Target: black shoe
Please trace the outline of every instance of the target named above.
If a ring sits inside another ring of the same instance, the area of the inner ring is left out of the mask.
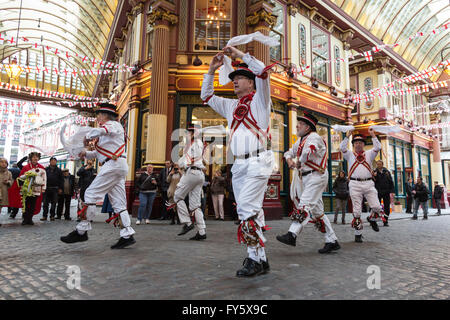
[[[190,238],[189,240],[205,240],[207,238],[206,235],[207,234],[201,235],[197,232],[195,236]]]
[[[377,222],[375,221],[370,220],[370,219],[368,216],[367,219],[370,224],[372,228],[375,232],[379,232],[379,228]]]
[[[61,220],[61,216],[58,216],[53,219]]]
[[[69,217],[65,217],[67,218],[64,218],[64,220],[69,221],[73,220]]]
[[[410,219],[414,220],[417,220],[417,216],[414,216]]]
[[[253,276],[262,272],[262,267],[261,263],[259,263],[250,258],[246,258],[243,263],[243,268],[237,271],[236,276],[239,277],[248,277]]]
[[[183,235],[190,231],[190,230],[194,229],[194,224],[192,224],[188,226],[185,224],[184,224],[182,229],[180,233],[179,232],[178,236]]]
[[[88,236],[86,231],[83,235],[80,235],[77,230],[74,230],[66,236],[61,237],[60,240],[63,242],[67,243],[71,243],[87,241],[88,240]]]
[[[326,243],[324,247],[324,248],[318,250],[319,253],[329,253],[334,250],[338,250],[340,249],[340,245],[339,244],[336,240],[334,243]]]
[[[122,237],[119,239],[117,243],[111,246],[111,249],[121,249],[133,244],[136,243],[136,242],[133,236],[131,236],[127,239],[126,239]]]
[[[261,274],[265,274],[269,272],[270,271],[270,267],[268,262],[268,258],[266,261],[261,260],[262,270]]]
[[[234,222],[235,225],[239,225],[240,223],[240,221],[238,220]]]
[[[21,224],[22,225],[27,225],[28,224],[24,219]]]
[[[345,225],[346,224],[345,220],[342,220],[342,224]]]
[[[389,226],[388,222],[384,222],[384,226],[383,224],[384,227],[389,227]]]
[[[175,223],[175,221],[171,221],[170,225],[174,225]]]
[[[279,236],[276,237],[277,240],[285,244],[293,246],[296,246],[296,238],[292,232],[288,232],[287,234]]]
[[[43,217],[39,220],[42,221],[47,221],[47,217]]]
[[[50,217],[50,221],[55,221],[55,217]]]
[[[15,219],[15,215],[11,214],[9,217],[9,218],[14,219]]]
[[[355,235],[355,242],[360,243],[364,242],[362,240],[362,235]]]
[[[429,217],[425,216],[424,215],[423,220],[427,220],[428,218]]]

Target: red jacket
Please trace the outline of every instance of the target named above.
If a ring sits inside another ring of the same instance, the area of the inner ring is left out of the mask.
[[[20,189],[18,184],[18,180],[16,179],[13,184],[11,188],[8,189],[9,202],[9,206],[12,207],[17,208],[21,208],[23,207],[22,202],[22,198],[20,194]],[[41,209],[42,200],[43,198],[43,194],[41,194],[41,195],[37,197],[35,209],[33,214],[35,215],[39,213]],[[25,174],[25,172],[29,171],[32,167],[31,163],[30,163],[25,166],[22,169],[20,173],[19,177]],[[38,162],[37,167],[42,169],[44,170],[46,169],[42,166]]]

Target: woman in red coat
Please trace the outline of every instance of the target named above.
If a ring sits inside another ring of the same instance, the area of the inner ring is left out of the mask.
[[[37,214],[41,211],[42,196],[46,188],[46,172],[44,167],[37,162],[40,160],[40,153],[34,152],[31,152],[28,157],[29,163],[23,167],[17,180],[9,190],[10,204],[11,207],[22,208],[23,212],[23,220],[22,225],[32,225],[34,224],[32,220],[33,215]],[[30,179],[26,177],[30,177],[33,176],[30,187],[25,198],[25,211],[23,207],[21,188],[18,184],[18,180]]]

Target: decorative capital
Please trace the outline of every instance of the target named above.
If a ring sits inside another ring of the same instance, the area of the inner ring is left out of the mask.
[[[261,22],[266,23],[269,27],[273,27],[276,23],[278,18],[265,10],[261,10],[257,12],[256,13],[255,11],[253,15],[247,17],[246,21],[248,25],[253,26],[251,25],[256,25]]]
[[[129,3],[132,7],[131,13],[132,13],[134,17],[135,17],[140,14],[144,11],[145,3],[145,1],[141,0],[129,0]]]
[[[291,16],[295,17],[296,15],[299,11],[298,7],[299,3],[299,1],[297,0],[289,0],[287,4],[288,12]]]
[[[165,20],[169,22],[171,24],[176,24],[178,21],[178,17],[174,14],[166,10],[160,8],[156,8],[158,9],[154,10],[148,14],[148,20],[149,24],[154,24],[156,21],[161,20]]]

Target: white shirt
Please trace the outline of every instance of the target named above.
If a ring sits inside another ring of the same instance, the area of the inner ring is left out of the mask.
[[[355,156],[354,152],[350,152],[348,149],[348,144],[349,140],[348,137],[345,137],[340,146],[340,150],[343,154],[344,159],[348,161],[348,171],[352,167],[356,160],[356,156]],[[366,162],[371,166],[373,161],[381,149],[381,144],[376,137],[372,138],[373,148],[364,152]],[[350,178],[356,178],[363,179],[372,178],[372,173],[366,167],[362,165],[358,165]]]
[[[250,104],[250,109],[249,114],[252,114],[258,126],[262,131],[266,132],[270,124],[271,101],[270,92],[270,75],[265,79],[256,77],[255,81],[256,87],[256,92]],[[214,95],[214,86],[213,88],[214,75],[205,74],[201,90],[201,99],[205,101],[208,97],[213,96],[208,100],[208,105],[227,120],[230,127],[233,120],[233,113],[237,106],[239,101],[238,99],[230,99],[219,97]],[[251,131],[241,124],[234,133],[232,138],[230,147],[233,155],[240,156],[266,148]],[[247,53],[241,58],[248,66],[249,69],[256,75],[261,75],[265,67],[263,63]]]
[[[293,146],[287,151],[284,154],[285,159],[292,159],[297,157],[298,150],[301,142],[306,139],[302,150],[299,158],[299,162],[303,164],[301,168],[301,172],[313,170],[313,168],[309,167],[306,163],[310,161],[320,167],[321,166],[326,165],[328,160],[325,156],[327,152],[327,147],[323,139],[320,135],[315,132],[311,132],[311,133],[297,140]]]
[[[204,145],[201,139],[195,139],[193,143],[188,147],[187,151],[185,151],[183,155],[178,162],[179,166],[182,168],[186,168],[192,166],[194,166],[202,169],[205,168],[203,164],[203,157]]]
[[[87,139],[99,138],[97,146],[107,150],[112,153],[114,153],[125,144],[125,139],[124,130],[122,126],[119,122],[110,120],[98,128],[93,128],[86,136]],[[92,151],[86,151],[86,159],[98,158],[99,162],[103,162],[108,158],[96,150]],[[125,151],[121,156],[126,157]]]

